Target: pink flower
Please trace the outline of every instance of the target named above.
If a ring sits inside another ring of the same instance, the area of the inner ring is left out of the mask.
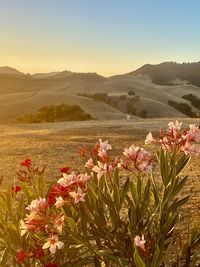
[[[86,162],[85,166],[86,168],[91,169],[94,167],[93,159],[91,158]]]
[[[142,171],[147,172],[150,170],[152,163],[152,158],[151,153],[142,148],[132,145],[128,148],[125,148],[123,153],[128,159],[126,163],[121,165],[126,167],[125,168],[129,169],[128,164],[130,161],[133,162],[135,167],[138,171]]]
[[[45,213],[47,209],[48,205],[46,199],[44,198],[38,198],[40,199],[33,200],[31,203],[26,209],[31,212],[35,211],[36,212]]]
[[[136,235],[135,239],[134,237],[134,242],[137,247],[145,248],[144,247],[145,242],[146,244],[146,240],[144,240],[144,235],[142,235],[142,239],[141,240],[140,236]]]
[[[100,179],[103,175],[107,173],[107,163],[105,163],[103,164],[102,162],[98,161],[97,164],[99,165],[94,166],[92,170],[96,173],[97,173],[97,178]]]
[[[75,183],[76,183],[76,175],[73,171],[71,174],[63,173],[63,177],[58,180],[57,183],[64,187],[67,187]]]
[[[81,188],[78,188],[77,192],[74,191],[69,193],[69,194],[74,200],[74,204],[78,204],[79,202],[83,202],[85,201],[84,196],[85,198],[86,193],[82,192]]]
[[[105,162],[108,162],[109,161],[109,157],[107,153],[107,150],[103,149],[101,150],[99,150],[98,154],[99,158]]]
[[[135,146],[136,145],[132,145],[128,148],[125,148],[123,154],[128,158],[132,160],[135,160],[137,158],[139,150],[140,150],[140,148]]]
[[[184,146],[181,147],[183,148],[181,148],[183,152],[187,155],[192,155],[190,156],[194,155],[194,156],[199,154],[200,153],[200,149],[196,146],[195,145],[188,142],[186,142]]]
[[[193,124],[192,124],[188,126],[190,127],[190,129],[187,134],[186,137],[188,142],[200,142],[200,129]]]
[[[58,216],[59,217],[55,219],[55,226],[56,230],[60,233],[62,233],[62,229],[64,222],[64,215],[62,214]]]
[[[21,235],[22,236],[28,232],[34,232],[34,233],[39,231],[46,223],[44,219],[39,214],[34,211],[29,215],[27,215],[25,219],[20,221],[20,225]]]
[[[112,150],[112,147],[109,143],[108,145],[108,140],[104,141],[101,140],[103,139],[99,139],[99,150]]]
[[[77,177],[77,181],[80,187],[81,184],[81,186],[85,186],[85,185],[91,178],[91,176],[86,174],[79,174]]]
[[[49,248],[50,252],[53,254],[57,253],[56,252],[57,247],[59,249],[61,249],[64,245],[65,244],[61,241],[59,241],[57,235],[54,235],[50,238],[46,240],[49,240],[45,243],[44,244],[42,248],[42,249],[46,249]]]

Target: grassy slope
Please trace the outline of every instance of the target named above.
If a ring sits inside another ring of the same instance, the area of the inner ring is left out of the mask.
[[[181,98],[185,94],[191,93],[200,97],[199,87],[191,85],[162,86],[153,84],[148,77],[140,75],[124,75],[111,77],[106,79],[95,74],[72,74],[65,77],[57,78],[37,79],[33,79],[29,77],[20,77],[5,75],[0,75],[0,122],[5,122],[21,115],[34,112],[43,105],[66,103],[70,104],[75,103],[79,105],[87,112],[98,119],[120,119],[124,118],[124,115],[115,109],[103,103],[82,97],[77,97],[77,93],[91,93],[99,92],[106,93],[110,95],[117,95],[126,94],[130,90],[134,90],[136,94],[140,96],[140,99],[136,106],[138,110],[147,109],[149,115],[157,117],[185,117],[185,115],[167,105],[168,100],[174,100],[178,102],[189,102]]]

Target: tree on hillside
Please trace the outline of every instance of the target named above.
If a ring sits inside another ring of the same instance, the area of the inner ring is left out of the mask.
[[[129,90],[128,93],[129,96],[134,96],[135,94],[136,93],[132,90]]]

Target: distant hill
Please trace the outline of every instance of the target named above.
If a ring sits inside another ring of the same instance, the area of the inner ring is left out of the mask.
[[[36,73],[31,75],[32,78],[40,79],[49,78],[49,77],[54,76],[60,73],[61,72],[51,72],[47,73]]]
[[[0,74],[4,74],[15,75],[25,76],[25,74],[21,72],[16,69],[6,66],[2,66],[4,67],[0,67]]]
[[[172,85],[174,81],[178,79],[187,81],[192,84],[199,86],[200,86],[200,62],[192,63],[183,63],[181,64],[173,62],[165,62],[160,64],[155,65],[147,64],[143,66],[137,70],[130,73],[128,74],[134,74],[132,75],[141,74],[145,75],[143,74],[149,75],[154,83],[162,85]]]
[[[95,73],[78,73],[67,71],[44,73],[39,73],[31,75],[26,75],[12,68],[4,67],[0,67],[0,123],[12,121],[17,117],[36,112],[40,107],[50,105],[58,105],[63,103],[71,105],[76,104],[80,106],[83,110],[99,120],[126,119],[127,110],[137,110],[137,113],[132,112],[132,118],[137,118],[133,115],[147,114],[147,117],[175,117],[173,118],[188,117],[184,113],[169,105],[169,100],[188,105],[195,114],[199,113],[199,109],[195,107],[186,99],[182,96],[190,94],[200,98],[200,63],[182,64],[178,64],[170,62],[166,62],[158,65],[146,65],[137,70],[130,73],[109,77],[107,78]],[[92,95],[98,93],[107,94],[112,103],[104,103],[97,99],[93,99],[83,96],[88,94]],[[138,101],[134,101],[128,93],[129,91],[133,91]],[[127,109],[127,105],[132,105]]]

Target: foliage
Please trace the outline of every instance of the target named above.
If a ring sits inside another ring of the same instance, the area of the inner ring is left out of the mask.
[[[190,117],[191,117],[195,118],[197,115],[196,113],[192,111],[191,106],[186,103],[179,103],[175,101],[171,100],[170,101],[169,99],[168,104],[181,112],[186,115]]]
[[[37,113],[34,115],[25,115],[16,119],[16,122],[21,123],[39,123],[45,122],[66,121],[76,121],[89,120],[93,119],[91,115],[87,113],[84,112],[80,106],[76,105],[68,105],[63,103],[63,104],[58,105],[54,105],[44,106],[38,109]]]
[[[192,94],[187,94],[189,95],[184,95],[182,98],[187,100],[190,101],[193,106],[199,109],[200,109],[200,98]]]
[[[128,93],[129,96],[135,96],[135,92],[133,90],[129,90]]]
[[[146,119],[148,111],[144,110],[142,110],[139,112],[137,112],[136,107],[135,109],[134,104],[138,102],[140,99],[141,98],[137,95],[134,94],[136,93],[132,90],[129,90],[127,94],[128,95],[120,95],[110,96],[106,93],[96,93],[92,94],[84,93],[79,93],[76,95],[86,97],[99,101],[103,102],[117,109],[126,114],[130,114],[138,116]]]
[[[179,253],[172,258],[174,247],[181,234],[177,226],[180,219],[180,209],[188,200],[190,196],[181,194],[188,179],[188,175],[182,175],[191,157],[199,152],[195,142],[200,142],[200,131],[194,124],[188,129],[181,131],[181,123],[177,122],[169,124],[169,128],[165,131],[161,129],[159,138],[155,140],[150,132],[144,143],[159,145],[155,156],[145,149],[132,145],[124,149],[123,156],[114,157],[109,154],[112,148],[108,141],[99,140],[92,148],[82,147],[78,150],[79,155],[84,163],[85,169],[83,173],[64,167],[60,169],[61,173],[59,178],[51,182],[45,180],[45,167],[41,168],[36,167],[29,158],[21,162],[21,166],[17,172],[17,180],[0,191],[0,237],[1,266],[43,266],[47,267],[110,266],[156,267],[161,266],[197,266],[199,260],[198,258],[197,249],[200,244],[200,233],[199,228],[192,228],[188,238]]]

